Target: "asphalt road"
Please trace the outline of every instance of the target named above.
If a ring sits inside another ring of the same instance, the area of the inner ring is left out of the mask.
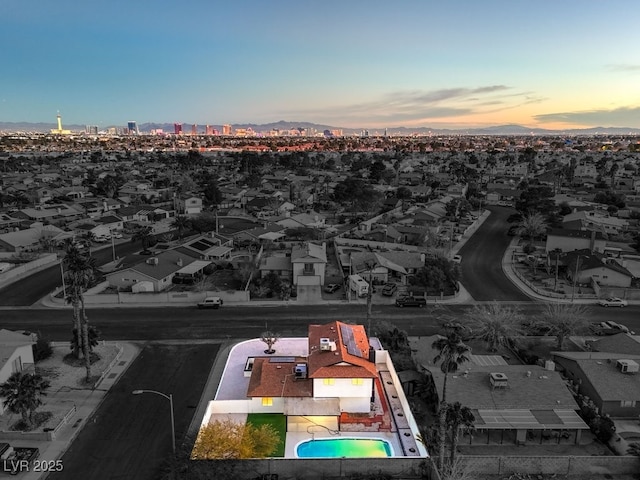
[[[273,308],[263,307],[223,307],[218,310],[199,310],[194,307],[88,309],[87,313],[90,323],[96,326],[105,340],[167,340],[171,339],[194,340],[242,338],[255,338],[267,328],[275,330],[283,336],[306,336],[308,324],[339,320],[366,323],[366,307],[362,305],[339,306],[327,305],[314,305],[312,309],[307,306],[293,306]],[[443,321],[459,318],[473,306],[467,305],[435,306],[431,304],[424,309],[414,308],[401,309],[394,306],[374,306],[372,318],[390,321],[411,335],[429,335],[438,332]],[[0,310],[0,328],[38,332],[54,341],[69,341],[73,314],[70,309],[48,309],[20,308]],[[626,325],[632,330],[640,333],[640,305],[615,310],[596,306],[589,306],[590,318],[594,321],[614,320]],[[532,317],[541,313],[542,303],[515,303],[526,317]]]
[[[59,263],[56,264],[39,272],[24,278],[13,283],[0,290],[0,306],[28,306],[33,304],[50,293],[57,287],[62,285],[61,269]],[[106,246],[96,247],[92,247],[92,256],[95,258],[98,265],[102,265],[113,260],[113,250],[110,244]],[[139,243],[124,242],[115,246],[116,256],[121,258],[128,257],[132,257],[133,252],[138,252],[142,249]],[[99,251],[94,249],[99,247]]]
[[[51,480],[76,480],[81,479],[104,480],[120,479],[153,480],[157,478],[164,459],[171,454],[171,430],[169,401],[155,394],[131,395],[132,390],[149,389],[173,394],[176,435],[178,441],[183,438],[191,422],[219,348],[219,344],[175,345],[151,344],[145,347],[125,373],[109,392],[100,407],[90,418],[62,458],[63,472],[50,474],[47,478]]]
[[[477,301],[530,301],[530,298],[520,291],[505,275],[502,270],[501,264],[504,253],[512,238],[506,234],[509,225],[506,220],[509,215],[516,211],[510,208],[489,206],[491,214],[461,249],[458,253],[462,256],[461,269],[461,282],[472,297]]]

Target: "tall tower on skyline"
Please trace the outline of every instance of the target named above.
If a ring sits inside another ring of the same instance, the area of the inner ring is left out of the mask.
[[[174,123],[174,134],[177,135],[181,135],[183,130],[183,126],[182,123]]]
[[[60,112],[58,110],[57,115],[57,129],[51,129],[50,132],[52,134],[65,135],[67,135],[71,134],[71,130],[63,130],[62,125],[62,121]]]
[[[192,136],[196,136],[197,134],[197,124],[192,124],[191,130],[191,134]]]
[[[133,135],[137,135],[139,134],[139,130],[136,121],[129,121],[127,125],[128,127],[128,133]]]
[[[232,133],[232,129],[231,125],[227,124],[224,124],[222,128],[222,134],[225,135],[231,135]]]

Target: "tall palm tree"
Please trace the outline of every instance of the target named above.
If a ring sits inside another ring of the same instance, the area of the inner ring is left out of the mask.
[[[135,232],[131,238],[131,242],[134,243],[137,241],[141,242],[143,249],[143,251],[148,252],[148,247],[151,246],[153,239],[152,231],[151,227],[146,226],[141,229]]]
[[[439,435],[439,457],[438,464],[441,469],[444,467],[446,432],[446,391],[448,374],[457,372],[460,366],[469,359],[467,355],[471,351],[469,347],[463,343],[459,335],[454,332],[449,332],[446,337],[441,337],[432,343],[432,348],[439,352],[434,359],[434,363],[441,362],[440,367],[444,375],[443,392],[438,412],[439,416]]]
[[[50,385],[48,381],[43,379],[41,375],[19,372],[15,372],[10,376],[6,382],[0,385],[0,397],[4,397],[3,404],[11,413],[21,414],[24,425],[28,428],[32,425],[33,414],[38,407],[43,404],[41,397],[46,395],[46,391]]]
[[[458,443],[460,427],[473,428],[475,420],[475,417],[470,408],[465,406],[463,407],[459,402],[455,402],[447,406],[446,415],[446,426],[451,430],[450,441],[450,464],[453,465],[455,461],[455,457]]]
[[[83,253],[76,246],[72,246],[67,249],[64,259],[65,271],[65,278],[67,282],[67,301],[73,305],[74,328],[81,333],[81,340],[74,353],[80,359],[80,349],[85,359],[86,379],[89,380],[91,376],[89,333],[88,319],[86,314],[83,294],[90,284],[94,277],[96,268],[95,259]]]
[[[562,350],[564,345],[565,339],[570,336],[584,333],[588,330],[590,322],[589,317],[590,313],[584,305],[576,304],[547,303],[542,313],[542,317],[535,325],[541,328],[546,329],[548,334],[556,337],[558,350]]]
[[[182,215],[177,215],[174,219],[171,225],[171,227],[178,230],[178,238],[182,240],[184,231],[190,228],[191,224],[191,220],[186,216]]]
[[[524,334],[524,330],[522,326],[524,316],[517,307],[491,302],[493,303],[482,305],[475,305],[472,310],[468,311],[465,315],[465,323],[471,329],[473,337],[483,340],[488,346],[491,351],[496,352],[499,346],[509,346],[514,339]]]

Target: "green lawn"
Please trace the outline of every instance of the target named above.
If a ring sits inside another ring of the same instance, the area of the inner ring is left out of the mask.
[[[285,451],[286,425],[286,417],[281,414],[272,414],[252,413],[247,416],[247,423],[250,423],[256,427],[264,425],[271,425],[276,432],[278,432],[280,439],[278,446],[274,454],[271,455],[274,457],[284,457]]]

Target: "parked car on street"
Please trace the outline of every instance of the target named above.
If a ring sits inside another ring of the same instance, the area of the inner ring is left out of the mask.
[[[387,296],[391,296],[396,292],[398,288],[396,283],[387,283],[383,286],[382,291],[382,295]]]
[[[462,259],[462,256],[460,255],[455,255],[452,257],[452,261],[455,263],[461,263]]]
[[[421,308],[426,306],[426,299],[423,297],[406,296],[402,296],[397,298],[395,303],[397,307],[406,307],[404,306],[417,307]]]
[[[591,333],[599,336],[606,335],[615,335],[621,333],[629,333],[633,334],[636,332],[632,332],[625,326],[616,322],[610,321],[606,321],[602,322],[596,322],[590,325],[590,329]]]
[[[223,305],[223,301],[221,298],[217,297],[208,297],[203,300],[203,301],[198,303],[197,306],[200,309],[210,308],[217,309],[222,305]]]
[[[123,237],[122,233],[116,232],[112,234],[112,237],[115,239],[122,239]]]
[[[628,302],[625,300],[615,297],[610,297],[608,298],[599,300],[597,303],[601,306],[608,307],[624,307],[628,306]]]
[[[341,285],[339,284],[335,284],[331,283],[333,284],[327,284],[324,289],[325,292],[328,293],[333,293],[340,289],[341,287]]]

